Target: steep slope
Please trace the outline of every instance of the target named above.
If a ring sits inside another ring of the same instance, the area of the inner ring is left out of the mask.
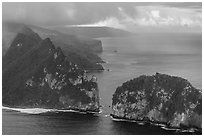
[[[4,64],[3,68],[2,85],[2,97],[3,105],[13,107],[38,107],[45,108],[68,109],[72,109],[82,111],[88,111],[99,112],[99,97],[97,84],[95,76],[89,81],[84,71],[85,70],[80,69],[76,64],[68,60],[68,59],[64,54],[60,47],[56,48],[55,47],[49,38],[43,40],[35,33],[31,31],[33,30],[26,29],[26,32],[19,33],[14,40],[3,59]]]
[[[102,52],[102,45],[101,41],[88,38],[77,37],[77,36],[65,34],[47,29],[31,25],[25,25],[27,26],[33,30],[34,32],[38,33],[40,37],[44,39],[45,38],[49,37],[56,46],[61,47],[65,55],[68,56],[71,54],[75,55],[73,57],[69,57],[72,61],[76,63],[80,68],[88,70],[103,70],[103,69],[102,65],[98,64],[103,62],[101,58],[97,55],[100,52]],[[2,52],[4,56],[5,54],[11,44],[11,42],[19,31],[25,26],[24,24],[8,22],[3,22],[2,27],[3,43],[2,48],[3,46],[3,50]]]
[[[113,112],[112,116],[116,118],[120,118],[136,120],[142,120],[146,121],[147,120],[161,123],[165,123],[172,127],[179,127],[184,126],[202,128],[202,96],[201,91],[195,88],[186,80],[182,78],[156,73],[156,75],[150,76],[141,76],[132,80],[126,82],[121,86],[117,88],[113,96],[112,103]]]
[[[41,38],[29,28],[25,27],[22,28],[22,29],[17,35],[13,41],[10,47],[5,55],[4,57],[3,55],[3,67],[4,67],[13,61],[17,58],[21,56],[32,48],[41,41]],[[27,45],[25,46],[22,45]]]

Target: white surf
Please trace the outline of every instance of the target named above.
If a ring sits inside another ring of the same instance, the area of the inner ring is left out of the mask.
[[[94,112],[83,112],[75,110],[64,110],[52,109],[38,108],[16,108],[6,107],[2,106],[2,109],[10,110],[19,112],[23,113],[32,114],[38,114],[50,112],[57,112],[55,113],[60,112],[74,112],[83,114],[92,113],[96,113]]]

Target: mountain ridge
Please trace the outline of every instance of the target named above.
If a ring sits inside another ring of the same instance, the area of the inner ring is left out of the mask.
[[[3,34],[2,32],[3,38],[3,43],[2,48],[3,46],[3,51],[2,55],[4,56],[6,51],[8,50],[9,45],[11,45],[11,41],[13,40],[17,33],[22,32],[22,28],[24,27],[31,28],[34,32],[39,34],[40,37],[45,38],[49,37],[52,41],[57,47],[61,47],[66,56],[67,56],[80,67],[83,69],[90,70],[90,71],[95,70],[103,70],[103,66],[97,63],[102,63],[103,61],[97,54],[101,52],[102,52],[102,45],[101,41],[87,38],[77,38],[77,36],[64,34],[59,32],[50,30],[36,26],[32,25],[27,25],[19,23],[12,23],[3,22]],[[73,57],[69,56],[69,55],[73,54]]]
[[[21,56],[16,55],[12,62],[8,64],[4,64],[4,67],[2,77],[2,103],[4,106],[29,108],[33,108],[37,107],[42,108],[49,108],[60,109],[73,110],[86,111],[99,112],[99,102],[97,82],[94,77],[89,80],[86,75],[84,70],[79,68],[76,64],[70,61],[64,54],[60,47],[55,47],[50,38],[41,39],[37,42],[29,43],[33,46],[28,46],[27,43],[22,42],[26,39],[30,38],[30,34],[24,35],[20,34],[21,38],[14,39],[14,43],[12,47],[21,48]],[[9,55],[5,55],[2,61],[10,60]],[[21,46],[16,45],[16,43],[22,43]],[[8,52],[5,54],[9,54],[12,52]],[[36,35],[31,35],[34,37]],[[26,50],[22,50],[25,48]]]

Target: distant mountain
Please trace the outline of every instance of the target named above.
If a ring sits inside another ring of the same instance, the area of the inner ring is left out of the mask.
[[[41,39],[38,34],[34,32],[30,29],[25,26],[22,31],[15,37],[8,50],[3,58],[2,85],[2,102],[4,106],[14,107],[35,108],[41,108],[70,109],[81,111],[99,112],[99,97],[97,84],[95,76],[89,81],[84,70],[79,68],[75,63],[69,60],[64,54],[60,47],[56,48],[55,46],[49,38]]]
[[[49,37],[55,45],[61,47],[66,56],[72,61],[76,63],[80,68],[88,70],[103,70],[103,67],[99,64],[97,63],[102,63],[103,61],[102,60],[97,54],[103,50],[101,41],[83,37],[80,37],[73,35],[61,33],[60,32],[47,29],[32,25],[26,25],[27,26],[33,30],[34,32],[38,33],[40,37],[44,39]],[[11,42],[19,31],[21,31],[21,30],[25,25],[20,23],[7,22],[3,22],[2,27],[2,32],[3,39],[2,37],[3,43],[2,47],[3,51],[4,56],[6,52],[11,44]]]
[[[69,27],[65,26],[60,26],[62,27],[50,27],[50,29],[56,30],[63,33],[77,35],[77,36],[81,36],[90,38],[94,38],[109,37],[124,37],[134,35],[136,34],[123,30],[109,27],[79,27],[67,26]]]

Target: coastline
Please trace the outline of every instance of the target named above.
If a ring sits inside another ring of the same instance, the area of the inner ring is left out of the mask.
[[[183,132],[190,133],[195,132],[195,133],[197,132],[202,134],[202,129],[200,129],[196,127],[187,127],[183,126],[179,127],[173,127],[171,126],[167,123],[156,121],[152,121],[147,119],[143,120],[127,119],[129,118],[119,117],[112,114],[110,114],[110,116],[113,121],[120,122],[126,122],[137,123],[138,125],[142,125],[149,124],[159,127],[165,130],[170,130],[178,132],[182,132],[183,134]]]
[[[66,109],[61,109],[45,108],[35,108],[29,107],[31,108],[23,107],[10,107],[2,106],[2,109],[7,110],[16,111],[21,113],[32,114],[36,114],[51,113],[49,112],[54,113],[60,113],[58,112],[66,113],[70,113],[68,112],[73,113],[88,114],[97,114],[101,113],[101,109],[97,110],[83,110],[74,108]]]

